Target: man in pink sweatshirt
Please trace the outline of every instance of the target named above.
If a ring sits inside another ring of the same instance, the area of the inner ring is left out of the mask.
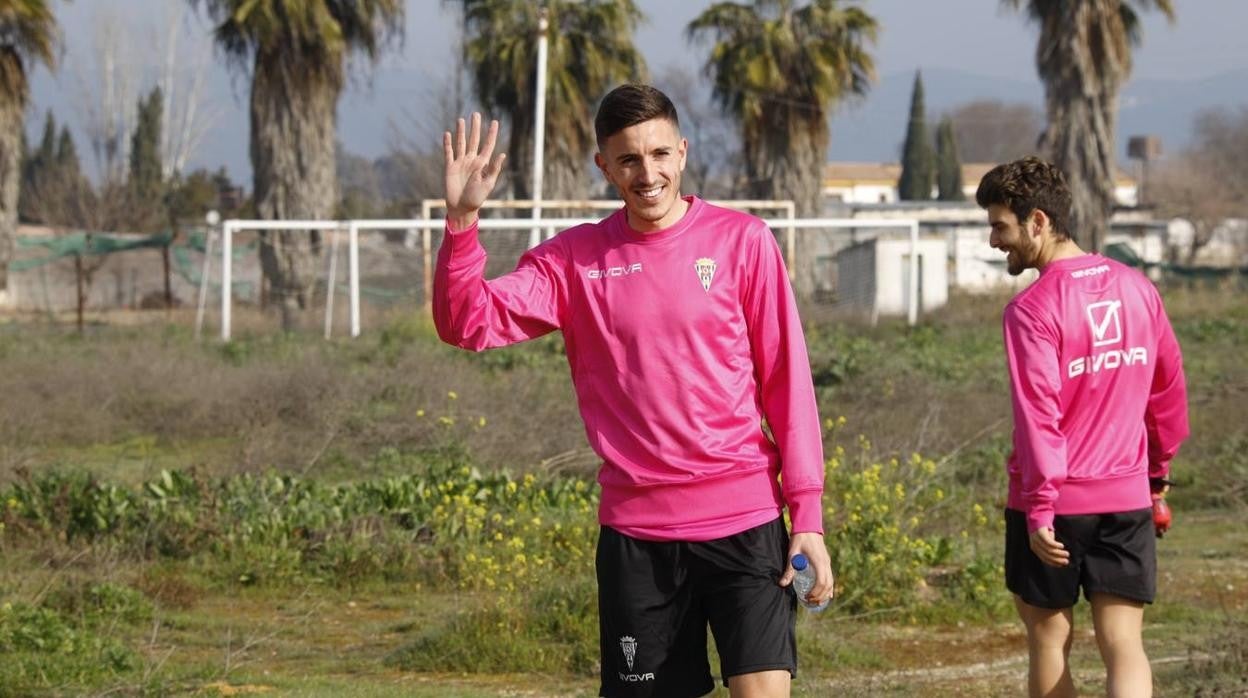
[[[1180,350],[1156,288],[1144,275],[1113,260],[1081,251],[1067,227],[1072,196],[1059,169],[1044,161],[1031,157],[995,167],[980,181],[976,202],[988,212],[991,245],[1007,254],[1008,271],[1015,276],[1032,267],[1040,272],[1038,279],[1009,302],[1003,316],[1004,341],[1011,384],[1014,418],[1013,451],[1008,462],[1009,488],[1006,518],[1005,575],[1029,637],[1029,689],[1032,696],[1075,696],[1067,661],[1072,637],[1072,611],[1081,587],[1091,606],[1097,642],[1106,667],[1110,696],[1151,696],[1151,671],[1142,643],[1143,607],[1154,600],[1156,583],[1155,531],[1151,495],[1163,495],[1171,461],[1188,432],[1186,393]]]
[[[589,443],[601,458],[598,565],[602,696],[702,696],[715,688],[706,653],[706,626],[714,635],[725,682],[733,696],[788,696],[796,662],[792,555],[806,554],[818,578],[806,601],[819,602],[832,597],[833,578],[822,534],[823,451],[811,374],[796,305],[775,237],[760,219],[679,194],[688,143],[680,135],[676,111],[667,96],[647,85],[622,85],[604,97],[596,117],[597,166],[623,199],[623,208],[597,223],[575,226],[527,252],[512,273],[488,281],[483,278],[487,255],[477,239],[479,212],[502,169],[504,154],[492,157],[499,127],[493,121],[483,138],[480,115],[445,134],[447,225],[436,268],[433,306],[438,335],[450,344],[477,351],[531,339],[558,330],[563,334],[573,382]],[[792,525],[791,539],[781,516],[786,505]]]

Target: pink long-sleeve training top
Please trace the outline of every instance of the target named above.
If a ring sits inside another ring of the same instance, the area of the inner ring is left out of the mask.
[[[1165,477],[1178,448],[1189,432],[1186,393],[1180,350],[1156,288],[1142,273],[1100,255],[1088,254],[1052,262],[1043,269],[1038,279],[1008,304],[1003,315],[1004,340],[1012,389],[1014,416],[1014,450],[1009,459],[1009,507],[1025,513],[1030,531],[1052,526],[1054,516],[1132,511],[1151,506],[1148,477]]]
[[[632,230],[622,209],[599,222],[572,227],[524,254],[513,272],[489,281],[482,279],[487,259],[475,225],[461,232],[448,229],[438,255],[433,300],[434,322],[443,341],[471,350],[499,347],[562,330],[573,382],[589,443],[602,460],[598,480],[602,487],[599,522],[634,537],[652,540],[710,541],[774,520],[787,503],[794,532],[822,531],[823,450],[811,374],[798,314],[781,255],[771,231],[758,218],[686,197],[691,207],[675,225],[646,235]]]

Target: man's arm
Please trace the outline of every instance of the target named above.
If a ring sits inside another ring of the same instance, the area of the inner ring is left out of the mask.
[[[440,337],[450,344],[474,350],[506,345],[544,335],[558,327],[558,269],[536,250],[525,254],[514,272],[488,282],[483,279],[487,256],[478,239],[479,211],[495,185],[505,159],[504,153],[491,159],[497,140],[498,122],[492,121],[482,147],[480,114],[473,114],[470,133],[466,133],[464,119],[458,121],[455,135],[444,133],[447,226],[437,259],[432,302],[434,321]]]
[[[823,539],[822,500],[824,473],[822,439],[808,355],[795,300],[779,248],[771,232],[765,228],[760,231],[754,263],[750,267],[751,278],[746,282],[743,306],[748,327],[754,366],[764,414],[780,453],[782,489],[792,525],[789,558],[800,551],[808,557],[816,573],[816,582],[807,599],[818,603],[832,597],[834,585],[829,556]],[[795,574],[790,565],[780,580],[782,586],[790,584]]]
[[[1189,434],[1187,399],[1181,352],[1170,323],[1158,297],[1157,324],[1159,334],[1156,353],[1156,363],[1145,415],[1148,449],[1149,477],[1158,479],[1167,477],[1170,469],[1170,463],[1182,443]]]
[[[1009,304],[1003,316],[1004,341],[1010,378],[1014,417],[1014,441],[1015,455],[1022,472],[1022,484],[1029,534],[1041,528],[1052,528],[1057,494],[1067,475],[1067,441],[1059,426],[1061,417],[1059,351],[1058,339],[1050,328],[1031,312],[1016,304]]]

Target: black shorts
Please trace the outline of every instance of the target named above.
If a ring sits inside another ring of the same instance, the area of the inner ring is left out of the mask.
[[[705,542],[659,542],[634,539],[605,526],[601,528],[596,561],[599,595],[602,696],[679,698],[705,695],[715,688],[708,661],[706,628],[709,623],[720,659],[723,679],[741,674],[780,669],[796,673],[795,613],[796,598],[791,589],[777,584],[786,566],[789,538],[781,517],[773,521],[729,537]]]
[[[1061,568],[1045,565],[1030,548],[1026,517],[1022,512],[1006,508],[1005,576],[1007,588],[1032,606],[1054,609],[1071,607],[1077,603],[1080,586],[1089,601],[1092,593],[1105,593],[1144,603],[1152,603],[1156,593],[1156,543],[1151,508],[1119,513],[1056,516],[1053,525],[1056,539],[1064,544],[1070,555],[1070,564]]]

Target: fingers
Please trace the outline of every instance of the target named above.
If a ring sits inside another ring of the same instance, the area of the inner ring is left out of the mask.
[[[1049,528],[1041,528],[1031,534],[1029,540],[1031,549],[1042,562],[1052,567],[1066,567],[1069,563],[1070,555],[1063,544],[1055,538],[1053,530]]]
[[[462,118],[457,119],[454,136],[449,132],[444,132],[443,143],[447,163],[464,159],[476,158],[479,154],[488,165],[496,145],[499,128],[498,120],[491,120],[485,138],[484,149],[481,148],[481,130],[482,119],[480,113],[473,112],[468,123]],[[495,159],[493,165],[501,166],[501,159]]]
[[[457,119],[456,136],[456,155],[461,158],[466,155],[465,126],[465,120],[462,118]]]
[[[794,534],[791,539],[787,565],[777,584],[783,587],[791,585],[796,575],[792,562],[793,557],[800,552],[804,555],[815,574],[815,582],[804,600],[811,603],[819,603],[833,598],[835,581],[831,566],[831,561],[822,535],[818,533],[805,532]]]
[[[497,177],[501,174],[506,155],[501,153],[495,157],[485,174],[489,179],[492,184]]]
[[[481,117],[479,113],[474,112],[471,117],[471,128],[469,138],[467,154],[475,156],[478,152],[480,144],[481,128]],[[486,157],[488,160],[488,153]]]
[[[497,120],[491,120],[491,122],[486,137],[485,146],[481,156],[488,161],[491,157],[495,148],[497,141],[497,137],[499,129],[499,124]]]
[[[817,577],[817,581],[810,594],[815,601],[831,600],[834,595],[834,579],[829,565],[826,578],[821,571]]]

